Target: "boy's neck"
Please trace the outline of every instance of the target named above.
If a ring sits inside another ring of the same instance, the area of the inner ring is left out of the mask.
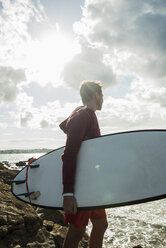
[[[87,107],[88,108],[95,112],[96,110],[96,106],[92,103],[88,102],[90,103],[85,104]]]

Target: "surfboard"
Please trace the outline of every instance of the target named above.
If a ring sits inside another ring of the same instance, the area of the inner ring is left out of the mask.
[[[139,130],[137,131],[123,132],[106,135],[96,138],[83,141],[78,155],[75,188],[75,195],[79,209],[88,209],[109,208],[141,203],[164,198],[166,197],[166,130]],[[12,183],[12,193],[19,199],[27,203],[30,203],[36,206],[52,208],[58,209],[62,209],[63,204],[62,189],[62,163],[61,156],[64,150],[64,146],[46,154],[30,164],[27,175],[27,167],[18,173]]]

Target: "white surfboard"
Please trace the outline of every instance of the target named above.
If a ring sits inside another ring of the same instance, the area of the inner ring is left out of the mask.
[[[166,130],[141,130],[137,131],[125,132],[107,135],[92,139],[83,142],[78,155],[75,189],[75,195],[79,209],[84,209],[107,208],[139,203],[165,198],[166,196]],[[65,147],[61,147],[41,157],[32,163],[28,171],[28,180],[27,180],[31,201],[31,203],[37,206],[61,209],[63,200],[62,193],[62,165],[61,156]],[[30,202],[27,192],[26,183],[26,168],[24,168],[15,178],[12,184],[12,193],[19,199],[28,203]]]

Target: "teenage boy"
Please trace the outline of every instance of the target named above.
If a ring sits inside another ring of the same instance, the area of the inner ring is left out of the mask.
[[[74,195],[74,190],[75,178],[77,162],[77,155],[83,140],[100,136],[100,131],[97,119],[95,112],[97,110],[101,110],[103,102],[102,85],[99,81],[85,81],[81,84],[80,91],[80,95],[84,106],[78,107],[65,121],[60,124],[60,128],[67,134],[67,139],[65,148],[64,152],[62,156],[63,166],[63,196],[64,198],[63,205],[65,213],[65,223],[70,223],[68,231],[64,244],[63,248],[77,248],[79,243],[83,236],[85,232],[89,219],[91,220],[93,226],[90,237],[90,248],[102,248],[103,239],[104,233],[107,227],[107,221],[106,214],[104,209],[100,210],[95,210],[77,211],[77,201]]]

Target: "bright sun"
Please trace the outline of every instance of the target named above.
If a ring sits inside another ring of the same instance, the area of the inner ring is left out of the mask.
[[[80,47],[76,41],[68,38],[67,36],[57,33],[55,34],[51,34],[39,41],[34,42],[30,46],[28,50],[28,54],[27,67],[30,68],[30,73],[32,77],[44,84],[48,82],[52,82],[56,84],[59,82],[56,80],[60,80],[60,76],[63,69],[66,63],[70,61],[75,54],[79,53],[80,49]]]

